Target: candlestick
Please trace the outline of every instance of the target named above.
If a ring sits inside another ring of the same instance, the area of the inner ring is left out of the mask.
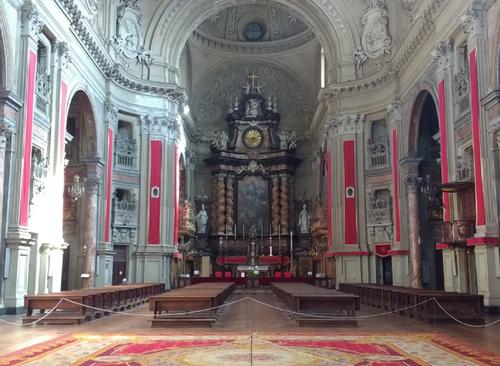
[[[245,227],[243,223],[243,241],[245,238]]]
[[[238,225],[234,224],[234,239],[236,239],[237,233],[237,226]]]

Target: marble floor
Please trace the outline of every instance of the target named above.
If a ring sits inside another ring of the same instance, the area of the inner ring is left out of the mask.
[[[43,325],[19,327],[0,323],[0,332],[3,336],[0,345],[0,356],[68,333],[101,334],[193,334],[247,332],[271,332],[293,334],[369,334],[382,333],[411,335],[409,334],[427,333],[442,334],[463,343],[467,343],[476,348],[485,350],[492,353],[500,354],[500,324],[485,328],[471,328],[452,323],[434,325],[394,314],[360,320],[358,327],[333,328],[322,328],[300,327],[296,326],[286,313],[259,304],[251,301],[244,301],[222,309],[219,313],[219,321],[211,328],[150,328],[150,321],[151,317],[146,304],[126,312],[134,315],[116,314],[75,326],[53,326]],[[227,301],[233,301],[249,296],[266,303],[278,307],[282,306],[270,291],[260,290],[253,291],[243,290],[237,290]],[[383,310],[363,306],[358,315],[364,315],[382,313]],[[21,316],[4,316],[0,319],[16,322],[20,322]],[[488,322],[498,319],[498,317],[488,317]]]

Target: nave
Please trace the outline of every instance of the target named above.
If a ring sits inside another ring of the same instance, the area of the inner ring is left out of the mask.
[[[8,363],[4,357],[0,357],[0,365],[46,365],[67,365],[73,356],[72,352],[79,353],[94,342],[101,343],[105,350],[111,339],[115,344],[127,345],[136,352],[135,356],[107,356],[107,362],[114,360],[139,360],[137,366],[156,358],[169,357],[173,365],[198,365],[195,356],[199,351],[207,356],[205,365],[211,365],[211,359],[220,361],[230,352],[237,356],[232,365],[276,365],[285,360],[286,354],[293,355],[291,365],[372,365],[372,363],[355,363],[365,356],[371,362],[385,358],[366,345],[374,344],[387,350],[394,346],[394,342],[407,342],[415,347],[415,354],[410,357],[415,362],[410,365],[425,365],[417,357],[419,347],[423,347],[429,355],[437,357],[431,365],[500,365],[498,325],[484,328],[467,327],[451,322],[432,324],[394,314],[364,318],[365,316],[385,313],[384,310],[362,305],[357,315],[360,319],[357,327],[298,327],[288,314],[275,308],[284,308],[283,303],[268,289],[236,289],[225,303],[230,303],[249,297],[273,307],[268,307],[252,301],[241,301],[220,310],[217,321],[212,328],[181,327],[165,328],[151,328],[151,317],[143,317],[138,314],[149,314],[147,303],[127,311],[127,314],[116,314],[79,325],[58,326],[52,325],[16,327],[0,323],[0,333],[10,335],[4,338],[0,346],[0,356],[13,352],[18,357],[24,352],[15,352],[26,347],[32,355],[43,349],[33,362]],[[143,346],[160,347],[173,340],[190,342],[190,360],[183,362],[187,356],[181,351],[183,347],[176,343],[179,351],[174,355],[156,350],[142,355],[138,350],[148,349]],[[46,351],[52,345],[60,340],[65,348],[64,359],[57,359],[57,350]],[[93,365],[98,363],[85,363],[86,357],[79,355],[73,365]],[[10,316],[3,319],[13,322],[20,321],[20,316]],[[331,343],[328,351],[318,349],[327,341]],[[489,323],[499,318],[490,316],[484,322]],[[194,341],[205,342],[202,347],[193,345]],[[403,365],[403,363],[380,363],[384,365]],[[308,342],[308,346],[299,347],[299,342]],[[344,344],[360,346],[354,350]],[[97,351],[87,356],[99,355]],[[271,353],[277,359],[269,359]],[[490,353],[498,356],[489,358]],[[461,363],[452,358],[457,356]],[[38,345],[45,341],[43,348]],[[343,344],[341,351],[338,341]]]

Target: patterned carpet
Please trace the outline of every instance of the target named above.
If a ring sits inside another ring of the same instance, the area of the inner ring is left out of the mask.
[[[65,365],[90,366],[143,366],[147,365],[168,366],[218,366],[222,365],[295,366],[347,365],[364,366],[420,366],[425,365],[460,366],[477,365],[500,366],[500,358],[473,350],[468,347],[434,335],[413,335],[409,336],[395,335],[302,335],[253,333],[255,334],[195,335],[133,335],[125,336],[72,334],[0,358],[0,365],[60,366]]]

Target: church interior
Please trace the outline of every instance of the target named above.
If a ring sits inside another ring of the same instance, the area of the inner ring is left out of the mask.
[[[0,13],[0,331],[7,335],[0,345],[0,365],[79,365],[83,366],[152,365],[355,365],[359,366],[500,365],[500,42],[500,0],[1,0]]]

